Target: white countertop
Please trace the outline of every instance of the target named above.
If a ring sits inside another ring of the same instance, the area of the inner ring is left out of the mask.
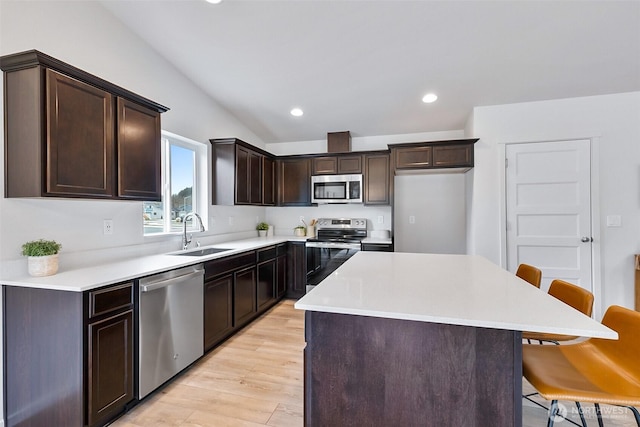
[[[564,334],[580,336],[617,339],[617,333],[613,331],[487,260],[479,256],[420,254],[379,252],[358,252],[331,275],[294,304],[296,309],[458,325],[501,329]]]
[[[255,238],[221,243],[202,247],[227,248],[231,250],[216,254],[204,256],[180,256],[168,254],[162,254],[137,257],[127,260],[107,263],[83,268],[68,270],[60,270],[54,276],[40,277],[23,276],[10,278],[1,278],[0,283],[5,285],[67,291],[80,292],[153,274],[190,265],[198,264],[210,260],[289,241],[296,241],[305,242],[306,238],[276,237]],[[188,250],[199,249],[194,247]]]

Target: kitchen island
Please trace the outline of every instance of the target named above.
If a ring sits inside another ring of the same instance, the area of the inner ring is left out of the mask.
[[[305,426],[339,425],[476,426],[521,426],[522,358],[521,332],[526,331],[543,332],[616,339],[617,334],[483,258],[476,256],[367,252],[359,252],[294,306],[305,311]]]

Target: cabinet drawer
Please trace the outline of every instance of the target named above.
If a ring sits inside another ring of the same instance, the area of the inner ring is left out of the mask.
[[[205,264],[205,280],[213,277],[249,266],[255,265],[256,261],[256,251],[251,251],[240,254],[210,261]]]
[[[269,247],[260,249],[257,251],[257,255],[258,263],[275,258],[277,255],[277,250],[276,246],[273,246]]]
[[[395,159],[395,165],[396,169],[411,168],[422,168],[432,166],[432,147],[428,146],[429,147],[423,147],[401,148],[397,149]]]
[[[108,313],[127,308],[133,305],[133,285],[132,281],[127,283],[114,286],[89,292],[89,318],[96,317]]]

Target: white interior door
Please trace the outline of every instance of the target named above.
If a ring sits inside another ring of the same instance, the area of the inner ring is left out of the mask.
[[[593,292],[592,285],[592,247],[590,187],[591,163],[590,140],[566,141],[516,144],[507,144],[506,149],[506,173],[507,257],[508,269],[514,273],[520,263],[526,263],[539,267],[543,273],[542,289],[546,291],[551,281],[557,278],[571,282]]]

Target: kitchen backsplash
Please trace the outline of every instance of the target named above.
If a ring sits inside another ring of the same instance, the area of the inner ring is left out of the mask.
[[[344,204],[332,204],[328,205],[320,205],[316,207],[266,207],[266,222],[274,226],[276,235],[293,235],[293,228],[302,224],[299,217],[304,217],[304,221],[308,224],[312,219],[325,218],[336,218],[340,217],[353,218],[367,218],[367,231],[376,230],[391,230],[392,226],[391,210],[391,206],[371,206]]]

